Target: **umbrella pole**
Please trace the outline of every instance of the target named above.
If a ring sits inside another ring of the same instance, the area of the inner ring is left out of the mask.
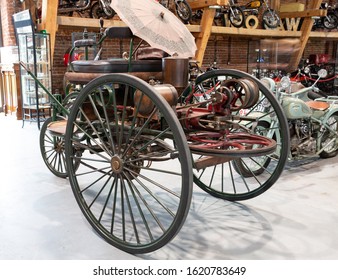
[[[133,39],[135,38],[132,38],[130,42],[129,59],[128,68],[128,72],[131,72],[131,62],[132,58],[135,54],[136,52],[144,41],[143,38],[136,47],[134,50],[133,43],[134,42]]]
[[[135,38],[131,38],[130,45],[129,55],[128,68],[128,72],[132,71],[131,70],[131,62],[133,54],[133,39]]]
[[[132,54],[133,57],[134,55],[144,41],[143,39],[142,39],[133,51]]]

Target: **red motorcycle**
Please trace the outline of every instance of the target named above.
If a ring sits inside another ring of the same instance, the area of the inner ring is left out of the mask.
[[[302,83],[306,87],[310,87],[316,82],[318,87],[320,91],[329,96],[338,95],[338,84],[337,75],[335,71],[335,64],[330,58],[329,54],[311,54],[307,59],[303,59],[299,64],[298,69],[288,74],[291,81],[294,82],[298,82]],[[280,71],[274,71],[269,77],[273,79],[276,82],[280,82],[281,78],[287,75],[287,73]],[[325,69],[327,74],[318,81],[318,73],[320,69]]]

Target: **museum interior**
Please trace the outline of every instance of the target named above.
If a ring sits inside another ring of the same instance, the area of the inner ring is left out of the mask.
[[[338,1],[325,0],[38,0],[0,0],[0,173],[0,260],[334,260],[338,259],[338,192],[337,188],[338,148]]]

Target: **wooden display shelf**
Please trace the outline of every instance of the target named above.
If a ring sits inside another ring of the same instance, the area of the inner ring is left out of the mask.
[[[326,16],[327,12],[327,10],[321,9],[314,9],[310,10],[293,12],[285,12],[279,13],[280,18],[298,18],[313,17],[317,16],[320,17]]]
[[[241,28],[218,26],[211,26],[211,34],[223,35],[230,36],[247,36],[261,38],[267,37],[272,38],[297,38],[301,36],[301,31],[284,31],[276,30],[254,29]],[[85,28],[99,29],[99,24],[98,19],[82,18],[77,18],[62,16],[57,16],[57,22],[60,27],[68,27],[73,28],[77,27],[82,29]],[[324,38],[332,40],[338,40],[338,31],[326,32],[314,31],[310,33],[310,38],[316,39]],[[104,20],[104,27],[115,26],[126,26],[126,24],[119,20]],[[185,25],[191,33],[200,33],[202,28],[201,25]]]
[[[57,16],[57,23],[59,26],[70,27],[88,28],[98,29],[100,28],[99,19],[87,18],[74,17],[62,16]],[[104,22],[104,28],[112,26],[125,26],[127,25],[123,22],[119,20],[109,20],[105,19]]]
[[[301,31],[287,31],[258,29],[251,29],[230,27],[212,26],[211,31],[212,34],[231,36],[251,37],[256,38],[298,38],[302,35]],[[327,32],[315,31],[311,31],[309,37],[309,38],[314,39],[326,39],[334,41],[338,40],[338,31]],[[195,33],[200,32],[202,26],[196,25],[189,25],[188,28],[190,32]]]
[[[284,12],[280,14],[281,18],[302,17],[304,20],[300,31],[292,31],[253,29],[213,26],[213,22],[216,10],[213,6],[226,6],[229,0],[188,0],[189,3],[193,10],[198,9],[203,9],[203,14],[200,25],[187,25],[187,27],[196,39],[197,50],[195,58],[201,64],[202,64],[207,45],[211,34],[222,34],[226,36],[238,36],[258,38],[299,38],[301,46],[294,54],[291,59],[295,68],[298,65],[309,38],[316,39],[338,40],[338,32],[311,32],[313,21],[312,16],[324,16],[326,11],[318,9],[323,0],[313,0],[309,5],[309,10],[299,12]],[[53,54],[55,34],[59,26],[65,27],[90,28],[99,28],[99,24],[97,19],[57,16],[57,0],[43,0],[42,21],[41,27],[51,34],[52,52]],[[118,20],[105,20],[104,26],[125,26],[124,23]],[[281,0],[271,0],[271,7],[279,7]]]
[[[188,0],[188,2],[190,6],[193,10],[196,9],[200,9],[212,6],[224,6],[228,5],[229,1],[227,0]]]

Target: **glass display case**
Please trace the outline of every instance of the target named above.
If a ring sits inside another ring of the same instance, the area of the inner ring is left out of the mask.
[[[13,15],[13,20],[19,53],[19,61],[24,63],[27,67],[50,93],[52,88],[51,75],[51,62],[50,39],[49,34],[43,33],[36,33],[34,24],[31,15],[30,10],[27,9]],[[51,107],[49,96],[44,91],[38,84],[38,82],[21,66],[20,78],[21,82],[22,116],[24,125],[24,120],[37,121],[39,129],[40,127],[40,122],[50,115]]]
[[[260,79],[261,78],[265,76],[268,76],[269,71],[271,71],[270,58],[271,54],[271,50],[270,46],[266,46],[268,45],[261,42],[263,41],[249,41],[248,54],[248,67],[247,72]]]
[[[288,73],[295,70],[290,68],[290,59],[295,51],[299,48],[299,39],[283,38],[281,39],[267,39],[255,40],[249,41],[248,48],[248,59],[247,72],[258,78],[267,77],[275,77],[279,75]]]
[[[49,34],[41,33],[30,33],[24,34],[17,34],[19,50],[19,57],[20,61],[24,62],[30,70],[50,93],[52,89],[51,76],[50,42],[49,39]],[[40,121],[43,121],[46,117],[50,115],[51,105],[49,96],[27,72],[25,69],[21,68],[21,85],[23,120],[37,121],[40,128]]]

